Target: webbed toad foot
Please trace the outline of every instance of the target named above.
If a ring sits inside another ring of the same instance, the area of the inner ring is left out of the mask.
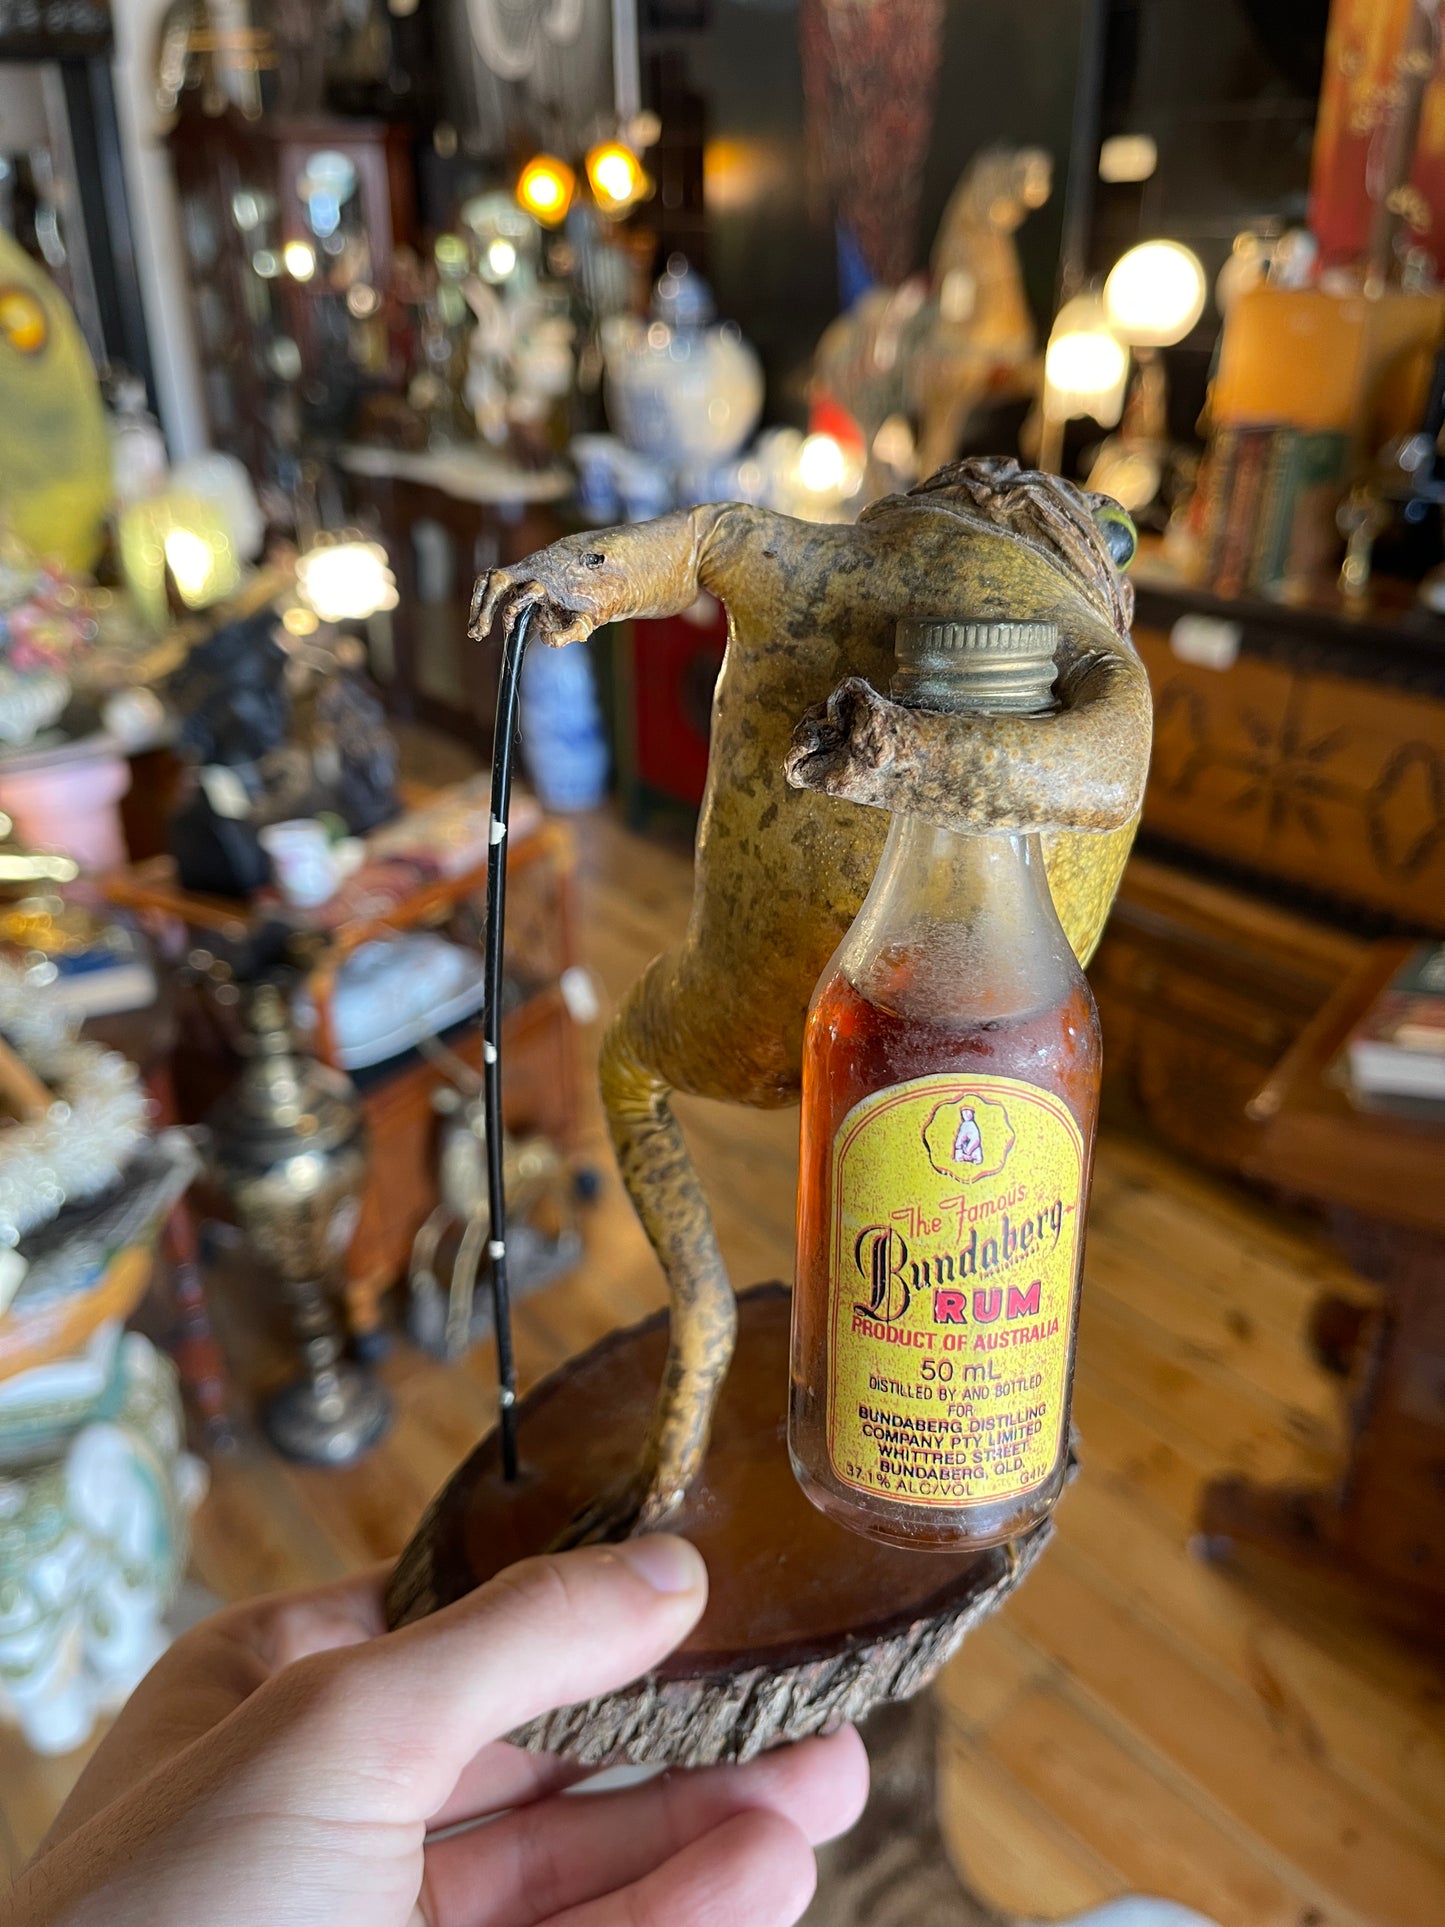
[[[612,1543],[660,1529],[681,1504],[686,1491],[673,1487],[667,1490],[641,1470],[606,1490],[576,1513],[548,1544],[548,1552],[568,1550],[587,1545]]]
[[[884,793],[900,761],[912,762],[914,725],[909,711],[881,696],[865,679],[854,677],[842,681],[825,702],[809,709],[796,726],[784,766],[790,786],[819,792],[853,802],[889,807]]]

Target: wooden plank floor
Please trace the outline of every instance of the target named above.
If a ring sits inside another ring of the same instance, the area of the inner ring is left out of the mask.
[[[1357,1289],[1316,1234],[1136,1140],[1107,1134],[1098,1155],[1076,1401],[1083,1472],[1058,1509],[1058,1542],[1005,1613],[972,1636],[945,1678],[939,1798],[950,1848],[969,1886],[1001,1911],[1054,1920],[1123,1891],[1151,1891],[1189,1904],[1229,1927],[1438,1927],[1445,1915],[1445,1674],[1349,1598],[1270,1581],[1247,1585],[1200,1562],[1188,1548],[1200,1483],[1226,1467],[1268,1478],[1314,1479],[1337,1461],[1341,1436],[1337,1387],[1310,1362],[1302,1332],[1320,1288]],[[218,1468],[196,1529],[195,1572],[227,1598],[322,1578],[398,1551],[429,1495],[495,1414],[488,1346],[448,1370],[400,1345],[384,1368],[399,1412],[392,1436],[364,1465],[339,1473],[288,1467],[253,1442]],[[678,1107],[708,1178],[724,1251],[738,1283],[790,1273],[796,1120],[682,1100]],[[518,1306],[516,1335],[523,1380],[663,1302],[660,1277],[613,1174],[595,1109],[586,1143],[606,1182],[590,1222],[586,1268]],[[581,824],[585,952],[609,1005],[683,924],[691,883],[686,853],[642,842],[602,820]],[[12,1868],[31,1850],[78,1766],[76,1758],[39,1764],[0,1740],[0,1851]]]

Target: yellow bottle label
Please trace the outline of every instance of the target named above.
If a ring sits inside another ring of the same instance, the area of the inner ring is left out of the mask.
[[[949,1073],[918,1078],[875,1093],[851,1109],[836,1132],[832,1159],[828,1445],[833,1471],[846,1485],[909,1506],[953,1508],[1018,1499],[1047,1481],[1063,1449],[1077,1276],[1083,1228],[1085,1148],[1079,1127],[1062,1099],[1033,1085],[1003,1077]]]

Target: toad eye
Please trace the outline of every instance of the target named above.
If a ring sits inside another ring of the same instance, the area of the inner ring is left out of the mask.
[[[604,566],[606,558],[602,552],[592,551],[584,554],[582,560],[584,566],[593,569]]]
[[[1127,570],[1135,556],[1138,544],[1137,531],[1131,517],[1121,505],[1109,498],[1100,498],[1093,509],[1093,518],[1099,528],[1115,566],[1122,571]]]

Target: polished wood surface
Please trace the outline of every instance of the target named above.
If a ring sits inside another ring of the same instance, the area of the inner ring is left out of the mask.
[[[1210,1483],[1201,1505],[1201,1526],[1227,1552],[1237,1543],[1260,1545],[1309,1568],[1346,1569],[1368,1582],[1383,1611],[1415,1619],[1445,1650],[1445,1182],[1445,1122],[1356,1108],[1339,1079],[1337,1061],[1347,1038],[1408,955],[1408,944],[1377,945],[1300,1037],[1250,1107],[1261,1128],[1249,1165],[1259,1179],[1325,1210],[1344,1256],[1383,1289],[1380,1306],[1350,1330],[1331,1306],[1315,1326],[1340,1333],[1341,1366],[1348,1377],[1349,1446],[1346,1464],[1327,1484],[1272,1488],[1236,1476]]]
[[[1132,1889],[1174,1897],[1229,1927],[1436,1927],[1445,1914],[1445,1672],[1343,1593],[1266,1574],[1248,1588],[1190,1552],[1199,1495],[1209,1477],[1232,1469],[1262,1480],[1322,1480],[1339,1464],[1344,1442],[1337,1383],[1310,1359],[1305,1332],[1319,1291],[1369,1298],[1321,1235],[1140,1139],[1104,1131],[1097,1161],[1075,1400],[1083,1471],[1057,1508],[1057,1540],[1002,1615],[971,1635],[945,1675],[941,1798],[946,1837],[972,1887],[999,1909],[1047,1921]],[[218,1467],[197,1527],[195,1568],[226,1597],[314,1581],[399,1551],[430,1496],[495,1418],[493,1358],[485,1344],[448,1369],[400,1345],[383,1369],[399,1405],[394,1434],[362,1465],[337,1472],[286,1465],[254,1443]],[[516,1309],[520,1370],[529,1384],[605,1332],[659,1307],[663,1283],[609,1165],[595,1110],[589,1107],[584,1142],[608,1180],[588,1227],[588,1264]],[[797,1118],[690,1102],[678,1106],[708,1174],[724,1252],[737,1280],[786,1275],[791,1265]],[[610,1001],[682,925],[691,889],[687,854],[639,842],[605,820],[581,825],[582,952]],[[77,1770],[77,1759],[35,1763],[0,1735],[0,1856],[28,1853]],[[240,1304],[226,1300],[224,1334],[242,1368],[257,1357]]]
[[[923,1555],[855,1535],[811,1506],[791,1472],[786,1433],[792,1292],[776,1280],[740,1292],[735,1350],[715,1415],[706,1459],[670,1523],[702,1552],[712,1579],[705,1613],[685,1641],[656,1669],[661,1689],[628,1687],[528,1724],[516,1738],[532,1752],[561,1751],[589,1764],[610,1761],[620,1743],[630,1763],[696,1766],[746,1758],[864,1716],[929,1684],[972,1626],[998,1610],[1047,1548],[1048,1531],[1039,1526],[1010,1545]],[[399,1561],[386,1595],[388,1624],[399,1625],[446,1606],[514,1563],[544,1548],[599,1496],[631,1476],[653,1412],[668,1349],[667,1315],[661,1311],[570,1358],[522,1399],[516,1415],[520,1468],[515,1482],[502,1478],[499,1436],[493,1431],[453,1475]]]
[[[1089,972],[1105,1036],[1106,1098],[1114,1113],[1150,1127],[1195,1164],[1236,1174],[1244,1167],[1260,1133],[1247,1108],[1277,1063],[1366,953],[1366,944],[1344,931],[1162,862],[1137,854],[1129,865],[1106,932]]]
[[[1363,1110],[1353,1103],[1336,1063],[1350,1034],[1409,956],[1412,946],[1402,941],[1373,945],[1284,1056],[1248,1108],[1261,1127],[1250,1161],[1251,1172],[1262,1181],[1328,1207],[1407,1226],[1445,1243],[1445,1122],[1378,1109]]]
[[[1008,1563],[1001,1551],[923,1557],[846,1532],[810,1505],[790,1472],[785,1438],[790,1310],[788,1290],[776,1283],[743,1293],[736,1353],[714,1426],[708,1462],[674,1522],[699,1547],[716,1575],[704,1618],[662,1672],[667,1679],[744,1664],[794,1665],[824,1641],[898,1630],[900,1624],[945,1605],[954,1590],[977,1575],[980,1588],[997,1582]],[[608,1483],[628,1475],[649,1420],[666,1356],[666,1320],[656,1317],[606,1338],[525,1398],[517,1412],[523,1475],[510,1487],[500,1478],[495,1434],[477,1449],[432,1548],[441,1606],[545,1545]],[[792,1576],[778,1584],[780,1567]]]

